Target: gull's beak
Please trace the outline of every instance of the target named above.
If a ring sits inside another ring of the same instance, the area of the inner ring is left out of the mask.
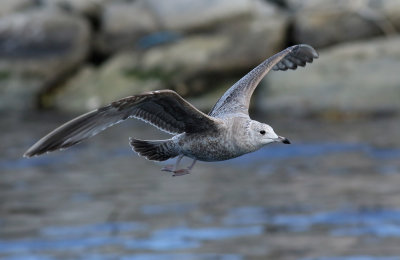
[[[280,136],[278,137],[278,141],[279,141],[285,144],[289,144],[292,142],[288,141],[290,140],[284,137]]]

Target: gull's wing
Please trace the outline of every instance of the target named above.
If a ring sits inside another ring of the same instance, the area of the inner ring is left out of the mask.
[[[305,67],[306,63],[311,63],[313,59],[318,58],[318,53],[311,46],[304,44],[300,44],[288,48],[274,55],[263,62],[243,77],[230,88],[224,94],[217,102],[209,114],[210,116],[221,117],[225,115],[241,113],[247,115],[248,115],[248,110],[251,97],[255,89],[261,80],[271,69],[276,70],[284,70],[291,69],[295,70],[299,66]]]
[[[190,133],[202,131],[216,127],[220,120],[210,117],[197,109],[175,92],[170,90],[161,90],[133,96],[127,97],[95,110],[82,115],[70,121],[59,127],[41,139],[26,151],[24,157],[29,157],[56,150],[69,147],[97,134],[107,128],[128,118],[135,118],[140,119],[157,127],[162,130],[173,134],[186,132]]]

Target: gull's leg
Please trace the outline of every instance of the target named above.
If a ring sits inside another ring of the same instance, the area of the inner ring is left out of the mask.
[[[184,175],[189,174],[191,169],[192,169],[195,164],[197,160],[195,158],[189,167],[185,169],[175,170],[173,175],[174,177],[176,176],[180,176]]]
[[[192,163],[188,168],[188,170],[191,170],[194,166],[197,160],[198,159],[194,159]]]
[[[178,167],[180,162],[184,156],[183,155],[179,155],[179,156],[175,164],[176,165],[167,165],[162,168],[161,171],[174,172],[176,171]]]

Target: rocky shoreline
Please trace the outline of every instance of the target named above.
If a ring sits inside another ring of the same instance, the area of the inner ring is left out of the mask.
[[[400,2],[391,0],[364,1],[282,0],[278,1],[242,0],[185,1],[181,0],[156,1],[152,0],[120,1],[94,0],[87,1],[71,0],[6,0],[0,2],[0,111],[24,111],[41,108],[55,108],[61,111],[80,113],[125,96],[156,89],[171,88],[200,105],[206,111],[225,89],[262,60],[291,44],[308,43],[317,48],[321,58],[304,70],[285,73],[271,73],[265,81],[259,98],[255,99],[255,108],[284,111],[294,114],[317,114],[323,111],[369,114],[378,112],[399,112],[400,74],[395,71],[400,64],[399,40],[400,18]]]

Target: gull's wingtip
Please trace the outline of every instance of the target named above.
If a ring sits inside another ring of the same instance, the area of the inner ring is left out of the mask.
[[[319,57],[319,53],[310,45],[306,44],[301,44],[293,46],[296,47],[303,49],[307,49],[312,55],[314,59],[315,57],[315,59]]]
[[[278,54],[280,57],[280,61],[274,65],[272,69],[275,71],[282,70],[280,71],[285,71],[289,69],[295,70],[299,67],[305,67],[307,63],[312,63],[314,59],[318,58],[319,56],[318,52],[311,46],[307,44],[298,44],[287,48]]]
[[[41,155],[64,147],[61,146],[60,148],[59,146],[53,147],[49,147],[49,144],[47,136],[45,136],[27,149],[23,155],[24,158],[29,158]]]
[[[42,154],[40,153],[38,151],[37,152],[35,146],[36,145],[32,146],[23,154],[23,158],[29,158]]]

